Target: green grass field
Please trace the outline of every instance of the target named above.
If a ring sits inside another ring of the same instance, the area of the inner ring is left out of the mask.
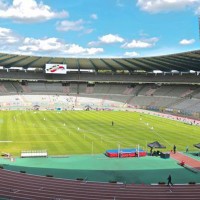
[[[19,156],[22,150],[41,150],[46,149],[50,155],[90,154],[103,153],[108,149],[117,149],[120,144],[120,148],[135,148],[139,144],[141,148],[147,149],[146,144],[157,140],[161,143],[167,146],[166,152],[170,150],[175,143],[178,151],[185,151],[186,146],[188,145],[190,151],[198,151],[192,145],[200,142],[200,127],[188,125],[183,123],[148,115],[132,112],[110,111],[89,112],[85,111],[64,111],[60,112],[52,111],[0,111],[0,146],[1,152],[9,152],[15,156]],[[114,121],[114,126],[110,123]]]

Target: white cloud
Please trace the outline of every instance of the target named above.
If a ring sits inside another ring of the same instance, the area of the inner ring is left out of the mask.
[[[29,51],[33,52],[42,51],[62,51],[64,48],[64,44],[56,38],[50,38],[40,39],[30,38],[26,37],[28,38],[24,38],[23,43],[18,49],[22,51]]]
[[[117,35],[110,34],[106,34],[108,35],[105,35],[101,37],[99,37],[99,41],[106,44],[115,43],[120,43],[124,41],[125,40],[121,37]]]
[[[101,42],[99,41],[92,41],[88,43],[89,44],[87,45],[92,47],[93,46],[97,46],[101,44]]]
[[[152,46],[153,45],[147,42],[145,42],[138,40],[133,40],[129,43],[126,43],[121,46],[124,48],[147,48]]]
[[[79,31],[84,29],[84,28],[83,24],[85,23],[82,19],[78,19],[80,20],[74,21],[65,20],[57,23],[57,28],[55,28],[59,31],[66,31],[64,32],[71,31]]]
[[[103,48],[84,48],[78,45],[74,44],[68,44],[70,45],[66,45],[66,48],[64,52],[69,55],[79,55],[81,54],[85,56],[90,55],[94,55],[99,53],[103,53]]]
[[[178,10],[182,10],[189,7],[192,8],[196,9],[199,4],[200,7],[200,1],[198,0],[137,0],[137,6],[138,6],[143,10],[147,12],[154,13],[162,12],[166,12]]]
[[[128,42],[124,43],[121,47],[126,49],[137,48],[149,48],[155,45],[156,43],[159,39],[155,37],[154,37],[152,38],[151,38],[143,40],[132,40],[129,44]]]
[[[96,55],[104,52],[104,48],[86,48],[81,46],[77,44],[70,43],[66,43],[66,42],[54,37],[50,38],[41,38],[35,39],[37,38],[26,37],[20,36],[16,34],[10,29],[0,27],[0,51],[2,51],[5,53],[14,53],[28,55],[33,55],[54,56],[74,56],[83,57],[94,56]]]
[[[105,52],[104,51],[104,49],[102,48],[86,48],[86,52],[90,55],[94,55],[97,54]]]
[[[95,20],[99,19],[98,18],[97,14],[91,14],[90,17]]]
[[[84,56],[93,55],[104,52],[103,48],[85,48],[79,45],[75,44],[68,44],[62,41],[61,41],[57,38],[48,38],[40,39],[28,38],[24,38],[23,43],[22,45],[18,47],[18,50],[24,52],[33,52],[33,54],[42,53],[47,54],[51,52],[54,53],[61,55],[73,55]]]
[[[88,43],[88,46],[97,46],[103,44],[107,44],[120,43],[124,42],[124,38],[120,37],[121,36],[111,34],[107,34],[107,35],[102,36],[98,38],[98,41],[92,41]]]
[[[139,56],[139,53],[135,52],[126,52],[125,51],[124,56],[129,57],[135,57]]]
[[[72,55],[78,54],[87,55],[94,55],[99,53],[103,53],[103,49],[101,48],[84,48],[78,45],[72,44],[73,45],[68,45],[67,50],[66,48],[65,53]]]
[[[5,4],[3,0],[1,0],[0,3],[0,18],[11,19],[16,22],[25,23],[29,23],[40,22],[48,20],[55,18],[62,18],[68,16],[68,14],[66,11],[56,12],[52,11],[52,8],[51,10],[50,6],[43,4],[43,2],[38,3],[36,0],[13,0],[12,5]]]
[[[194,43],[196,41],[193,39],[184,39],[180,41],[179,44],[184,45],[189,45]]]
[[[18,43],[18,42],[20,39],[21,38],[14,33],[13,32],[11,29],[4,28],[0,27],[0,44],[3,45],[12,45],[16,43]]]

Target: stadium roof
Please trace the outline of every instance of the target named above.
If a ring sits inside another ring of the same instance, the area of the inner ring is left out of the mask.
[[[141,71],[151,72],[155,70],[159,70],[165,72],[171,72],[172,70],[176,70],[182,72],[188,72],[191,70],[196,71],[200,71],[200,50],[193,51],[174,54],[159,56],[148,57],[134,58],[76,58],[54,57],[49,57],[33,56],[10,54],[0,53],[0,66],[3,66],[5,68],[17,67],[21,67],[25,69],[32,68],[44,68],[46,64],[67,64],[68,69],[76,69],[80,70],[89,69],[97,71],[102,70],[110,70],[114,72],[118,70],[127,70],[130,72],[138,71],[143,70]]]

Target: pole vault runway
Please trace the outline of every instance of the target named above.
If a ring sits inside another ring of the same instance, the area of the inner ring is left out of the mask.
[[[185,165],[187,165],[194,169],[198,170],[199,172],[200,170],[200,161],[194,159],[190,157],[179,152],[175,153],[176,154],[172,153],[170,154],[171,158],[172,158],[178,161],[179,162],[180,162],[184,161],[185,163]]]

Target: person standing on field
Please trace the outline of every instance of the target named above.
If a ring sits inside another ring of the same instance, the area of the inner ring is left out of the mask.
[[[167,179],[168,179],[168,186],[172,185],[171,186],[174,184],[171,182],[172,179],[170,174]]]
[[[174,154],[176,153],[176,146],[175,144],[173,148]]]

